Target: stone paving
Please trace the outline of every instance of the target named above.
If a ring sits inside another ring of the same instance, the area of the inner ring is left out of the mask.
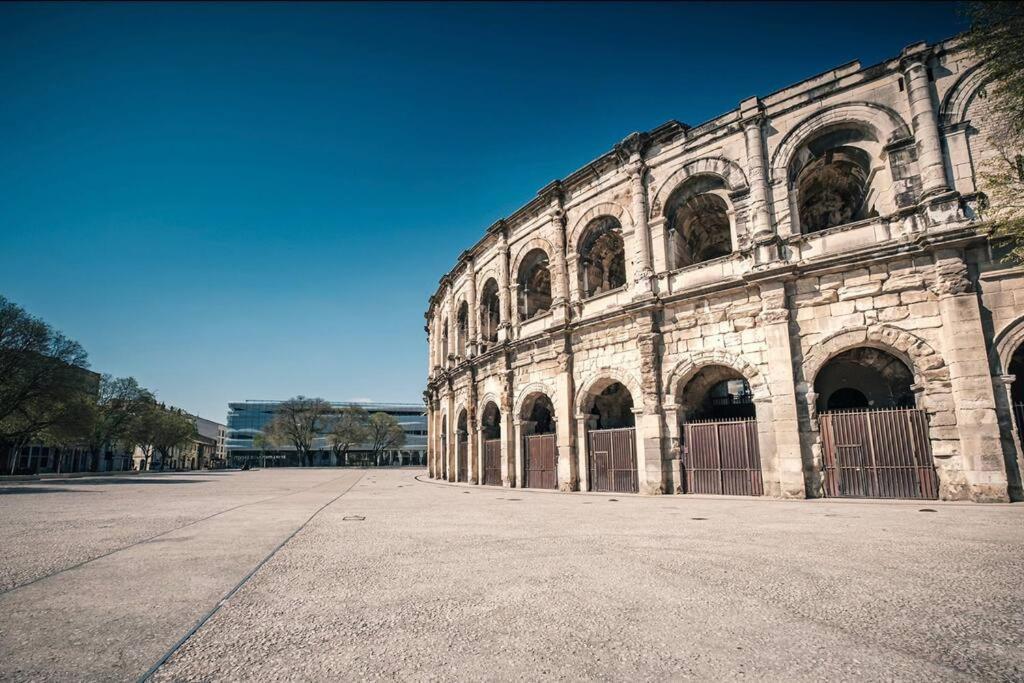
[[[805,502],[703,497],[633,497],[491,489],[416,480],[421,470],[335,470],[327,469],[161,475],[168,484],[55,482],[5,486],[0,494],[0,567],[8,582],[0,595],[0,680],[123,680],[141,677],[169,653],[153,680],[524,679],[732,679],[742,676],[772,679],[1021,679],[1024,675],[1024,506],[863,501]],[[256,567],[257,571],[178,648],[182,638]]]

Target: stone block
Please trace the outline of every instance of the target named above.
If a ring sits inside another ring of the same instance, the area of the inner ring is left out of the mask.
[[[911,315],[907,306],[895,306],[878,311],[878,320],[881,322],[890,322],[902,320]]]
[[[841,287],[838,291],[838,298],[841,301],[879,294],[882,290],[883,283],[879,281],[874,282],[869,282]]]

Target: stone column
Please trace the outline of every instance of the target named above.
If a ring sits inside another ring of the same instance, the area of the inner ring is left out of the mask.
[[[511,327],[512,315],[512,308],[510,300],[512,296],[510,289],[509,258],[509,249],[505,232],[500,232],[498,252],[499,256],[499,292],[500,320],[498,330],[498,337],[499,343],[508,340]]]
[[[774,433],[774,457],[762,449],[762,469],[766,495],[788,498],[805,498],[806,494],[798,421],[793,355],[789,330],[789,311],[786,303],[785,282],[775,281],[761,285],[762,310],[757,321],[763,326],[768,369],[768,383],[771,393],[771,415],[764,415],[765,410],[758,410],[757,415],[759,432],[764,421],[770,420],[770,427]]]
[[[514,456],[514,482],[510,483],[512,487],[523,488],[525,484],[523,444],[523,429],[522,420],[516,415],[513,420]]]
[[[662,449],[662,422],[660,380],[661,354],[661,335],[655,327],[652,313],[638,319],[637,324],[644,330],[637,337],[641,361],[642,409],[637,411],[636,425],[638,434],[638,461],[639,489],[642,494],[660,494],[665,492],[665,476]]]
[[[750,203],[749,214],[751,218],[751,237],[754,243],[759,245],[771,242],[775,235],[772,225],[769,207],[769,191],[766,172],[765,149],[763,137],[763,126],[765,119],[762,106],[757,98],[751,98],[741,103],[741,114],[747,154],[747,172],[750,189]]]
[[[516,445],[515,437],[516,429],[513,423],[513,401],[511,389],[507,388],[502,396],[501,409],[501,474],[503,487],[515,487],[517,480],[515,463]]]
[[[568,285],[566,257],[565,224],[565,215],[560,206],[555,206],[550,212],[553,251],[551,264],[552,268],[552,301],[551,308],[556,324],[564,322],[566,315],[566,306],[568,298]]]
[[[671,397],[666,396],[663,405],[663,411],[668,441],[668,471],[667,475],[668,493],[679,494],[684,492],[685,484],[683,480],[683,474],[681,452],[680,426],[677,405],[670,402]]]
[[[960,447],[970,498],[978,502],[999,502],[1008,500],[1008,487],[993,386],[979,304],[961,252],[957,249],[943,249],[936,252],[935,280],[931,290],[937,295],[942,327],[943,357],[948,367],[955,408]]]
[[[1016,423],[1013,407],[1012,387],[1017,377],[1012,374],[1003,374],[998,377],[996,390],[997,408],[998,413],[1003,420],[1000,428],[1000,432],[1006,444],[1004,452],[1008,449],[1012,454],[1007,463],[1009,470],[1007,474],[1009,494],[1012,500],[1021,500],[1024,495],[1022,488],[1022,473],[1024,473],[1024,449]]]
[[[479,339],[478,324],[478,316],[475,262],[471,257],[467,262],[467,280],[468,329],[467,352],[468,357],[474,357],[477,353]]]
[[[446,468],[447,478],[449,482],[457,481],[457,417],[455,414],[454,396],[449,386],[447,399],[448,405],[447,415],[446,452],[444,455]]]
[[[591,490],[589,479],[589,465],[588,456],[589,450],[587,440],[587,421],[588,417],[586,414],[579,413],[575,414],[576,424],[576,438],[577,470],[579,474],[579,491],[587,491]]]
[[[927,63],[932,51],[923,42],[906,47],[901,53],[900,66],[903,72],[911,113],[922,184],[922,199],[950,191],[946,177],[937,117],[932,98],[932,88],[929,81]]]
[[[454,284],[449,282],[447,295],[448,305],[448,314],[447,318],[448,326],[448,346],[447,355],[444,360],[445,367],[449,367],[453,364],[449,361],[449,357],[454,354],[458,347],[457,332],[457,311],[455,310],[454,293]]]
[[[436,452],[434,441],[436,434],[436,423],[435,425],[436,413],[432,397],[428,402],[427,421],[427,456],[428,478],[435,479],[435,465],[434,460]]]
[[[579,485],[579,478],[574,450],[573,434],[575,425],[573,424],[574,406],[574,384],[572,374],[572,351],[563,351],[559,356],[561,370],[556,377],[555,386],[554,406],[556,425],[556,444],[558,456],[557,467],[557,480],[560,491],[576,491]]]
[[[509,331],[510,335],[510,339],[515,339],[519,337],[519,332],[522,322],[519,317],[519,301],[518,296],[519,290],[519,286],[517,282],[513,282],[509,285],[508,292],[508,296],[511,301],[511,307],[513,312],[510,318],[510,326]]]
[[[482,430],[475,416],[475,410],[472,417],[468,418],[467,423],[467,428],[469,431],[468,442],[468,467],[469,471],[468,475],[469,483],[478,485],[482,483]]]
[[[638,152],[633,154],[628,169],[630,180],[631,203],[637,259],[634,281],[637,296],[643,296],[651,292],[652,287],[651,280],[653,276],[652,257],[647,211],[646,190],[644,180],[646,167]]]

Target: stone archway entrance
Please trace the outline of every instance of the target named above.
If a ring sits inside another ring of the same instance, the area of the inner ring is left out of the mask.
[[[751,390],[747,380],[737,371],[724,365],[711,365],[699,370],[683,388],[679,397],[683,419],[682,440],[682,458],[686,493],[762,496],[764,491],[755,407]]]
[[[905,363],[888,352],[872,347],[855,347],[839,354],[828,361],[817,375],[814,383],[821,436],[825,496],[832,497],[938,499],[938,481],[931,453],[926,411],[915,407],[913,372]]]
[[[502,482],[501,471],[501,443],[500,412],[495,403],[491,402],[483,409],[481,422],[483,465],[482,470],[483,474],[482,481],[483,485],[501,486]]]
[[[529,397],[523,405],[522,414],[522,445],[524,481],[522,486],[530,488],[557,489],[557,452],[553,403],[546,395],[537,393]]]
[[[588,455],[588,478],[590,490],[627,493],[635,493],[639,491],[638,482],[634,405],[632,396],[627,388],[619,382],[612,382],[589,400],[590,406],[586,419]]]

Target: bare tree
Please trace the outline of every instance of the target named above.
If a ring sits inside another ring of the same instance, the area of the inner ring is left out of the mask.
[[[370,416],[368,424],[371,445],[374,456],[375,464],[380,465],[381,455],[385,450],[392,450],[400,448],[405,444],[405,433],[397,419],[393,416],[382,412],[377,412]]]
[[[158,414],[154,439],[154,448],[161,456],[161,469],[163,469],[175,450],[183,447],[189,444],[197,434],[194,418],[180,410],[161,408]]]
[[[314,454],[312,449],[316,438],[324,432],[332,411],[330,404],[323,399],[298,396],[280,404],[276,410],[274,416],[264,428],[264,432],[271,442],[279,446],[289,445],[294,447],[301,465],[312,466]]]
[[[351,447],[367,442],[370,438],[369,427],[369,415],[365,409],[356,405],[349,405],[341,408],[334,416],[330,431],[327,437],[336,461],[337,465],[347,464],[347,455]]]

